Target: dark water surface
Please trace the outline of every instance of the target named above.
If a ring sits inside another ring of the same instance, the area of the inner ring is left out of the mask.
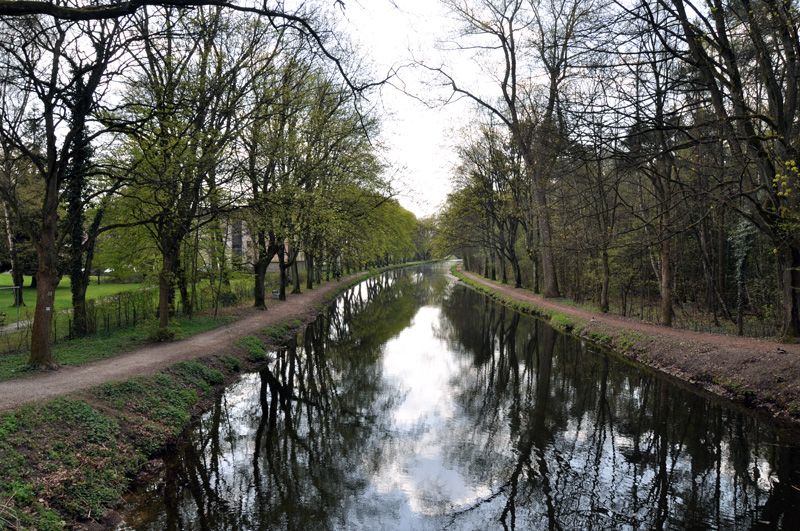
[[[207,412],[157,480],[134,493],[125,504],[126,530],[386,529],[800,529],[800,448],[796,434],[785,432],[749,414],[687,391],[653,374],[606,355],[531,318],[513,312],[456,283],[442,266],[407,269],[361,283],[342,297],[260,373],[247,374]]]

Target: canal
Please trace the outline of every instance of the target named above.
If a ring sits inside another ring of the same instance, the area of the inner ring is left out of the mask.
[[[248,374],[230,388],[202,418],[156,478],[130,495],[123,506],[124,530],[397,529],[402,530],[555,529],[800,529],[800,447],[797,436],[741,409],[689,391],[656,374],[599,351],[528,316],[518,314],[459,284],[443,266],[424,266],[390,272],[352,287],[258,373]]]

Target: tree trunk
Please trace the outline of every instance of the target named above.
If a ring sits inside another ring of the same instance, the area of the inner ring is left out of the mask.
[[[28,364],[39,367],[49,367],[56,366],[52,357],[50,338],[52,327],[54,293],[59,281],[59,274],[57,269],[58,255],[56,246],[58,231],[58,191],[56,185],[58,179],[52,176],[49,180],[42,206],[42,219],[40,233],[40,240],[37,246],[38,270],[36,275],[32,281],[36,280],[37,298],[31,335],[31,351]]]
[[[279,300],[284,301],[286,300],[286,294],[287,276],[286,271],[288,267],[285,264],[285,252],[282,245],[282,248],[278,252],[279,269],[280,273],[279,288]]]
[[[521,268],[518,260],[516,258],[512,261],[512,265],[515,279],[515,288],[522,288],[522,277]]]
[[[12,283],[17,289],[14,290],[14,305],[15,307],[24,305],[22,288],[24,283],[24,278],[20,267],[16,243],[16,238],[14,232],[14,221],[10,211],[10,207],[6,201],[3,201],[4,212],[6,225],[6,233],[11,267]]]
[[[313,253],[309,252],[306,252],[306,289],[313,289],[314,277],[314,264]]]
[[[85,268],[81,267],[83,261],[80,257],[76,257],[77,262],[77,266],[70,277],[72,295],[73,315],[73,333],[75,337],[82,337],[88,334],[89,330],[86,301],[86,292],[89,282],[93,251],[88,249]]]
[[[34,320],[31,338],[31,352],[28,364],[39,367],[52,367],[56,365],[51,356],[51,344],[50,337],[52,328],[54,293],[59,280],[55,267],[45,267],[41,265],[37,275],[37,302],[34,314]]]
[[[778,253],[779,267],[781,281],[780,285],[783,304],[782,313],[782,323],[780,337],[782,341],[791,341],[800,338],[800,248],[793,246]]]
[[[601,254],[602,268],[601,295],[600,293],[600,308],[601,312],[606,313],[609,311],[609,289],[610,275],[609,258],[607,249],[603,249]]]
[[[534,192],[534,197],[536,202],[541,262],[541,270],[543,285],[543,295],[547,298],[560,297],[552,245],[552,232],[549,211],[542,183],[535,182],[533,186]]]
[[[193,306],[189,291],[189,284],[185,264],[185,260],[179,260],[175,268],[175,278],[180,294],[183,307],[183,313],[191,318],[193,314]],[[217,301],[219,298],[219,290],[217,290]],[[215,312],[216,310],[216,303],[215,305]]]
[[[266,289],[266,274],[271,257],[267,257],[267,252],[266,235],[262,232],[256,233],[256,254],[254,266],[254,307],[264,309],[266,305],[265,293]]]
[[[175,249],[168,245],[165,251],[162,251],[162,266],[159,275],[159,315],[158,326],[161,331],[165,331],[169,325],[171,303],[173,299],[172,290],[174,285],[173,278],[175,266],[178,260],[179,247]]]
[[[75,261],[73,269],[70,276],[73,308],[73,332],[76,337],[81,337],[86,335],[90,332],[87,313],[86,298],[86,292],[90,281],[91,271],[96,241],[97,233],[102,217],[102,212],[98,212],[89,231],[90,235],[86,245],[85,254],[85,259],[80,255],[73,257]]]
[[[673,274],[671,266],[671,247],[669,238],[662,242],[660,255],[661,265],[661,282],[660,286],[661,302],[661,325],[672,327],[673,322],[672,289]]]
[[[292,262],[291,269],[292,267],[293,283],[293,287],[292,294],[300,294],[301,292],[299,274],[298,266],[296,258]]]
[[[265,259],[258,259],[254,265],[254,307],[263,309],[266,308],[266,297],[265,299],[266,285],[265,279],[268,263]]]

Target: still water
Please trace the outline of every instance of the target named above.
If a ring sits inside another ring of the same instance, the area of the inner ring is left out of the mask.
[[[529,317],[515,313],[460,285],[441,265],[391,272],[350,289],[259,373],[248,374],[227,391],[190,434],[189,441],[170,459],[159,477],[127,498],[124,529],[146,530],[379,529],[414,530],[545,529],[800,529],[800,448],[797,437],[755,417],[682,389],[658,376],[608,356]]]

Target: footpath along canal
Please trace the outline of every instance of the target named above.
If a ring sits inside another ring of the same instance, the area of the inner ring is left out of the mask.
[[[456,281],[442,264],[394,271],[366,281],[346,292],[259,372],[248,374],[227,390],[192,430],[186,442],[155,476],[143,483],[126,499],[122,509],[125,530],[396,529],[800,529],[800,434],[738,407],[690,391],[657,374],[600,351],[533,318],[505,308]]]

